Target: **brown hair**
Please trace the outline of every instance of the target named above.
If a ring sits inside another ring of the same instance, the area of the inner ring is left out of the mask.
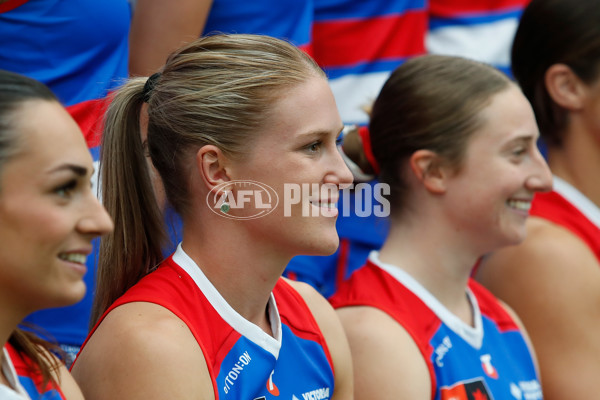
[[[379,176],[381,181],[390,185],[390,200],[394,205],[391,212],[397,214],[403,210],[408,187],[402,176],[403,165],[414,152],[420,149],[428,149],[442,156],[447,164],[456,168],[460,167],[468,140],[483,123],[478,114],[490,101],[492,96],[510,86],[510,81],[504,74],[492,67],[479,62],[458,57],[437,55],[426,55],[410,59],[394,71],[384,85],[373,106],[370,124],[370,135],[372,150],[381,171]]]
[[[115,231],[101,241],[96,295],[92,315],[93,324],[113,302],[162,260],[161,244],[164,237],[163,217],[154,195],[141,141],[139,121],[141,106],[145,100],[148,104],[148,148],[152,162],[162,178],[169,204],[185,219],[190,207],[188,187],[188,179],[195,154],[199,148],[207,144],[215,145],[230,157],[243,157],[253,139],[264,125],[273,104],[286,90],[307,80],[312,76],[325,77],[324,73],[306,54],[287,42],[266,35],[217,35],[201,38],[181,48],[169,57],[159,76],[154,76],[145,91],[146,78],[132,79],[116,93],[106,115],[101,162],[101,171],[104,205],[115,222]]]
[[[579,0],[575,2],[567,0],[532,0],[523,12],[512,47],[512,71],[524,93],[531,103],[543,138],[548,146],[560,146],[567,123],[568,111],[555,103],[550,96],[545,85],[545,74],[550,66],[560,63],[569,66],[578,77],[587,84],[594,82],[598,77],[600,62],[600,4],[595,0]]]
[[[18,155],[21,150],[20,132],[18,124],[17,115],[28,102],[41,101],[59,102],[54,94],[43,84],[35,80],[16,73],[0,70],[0,174],[5,163]],[[12,333],[8,341],[17,351],[31,360],[28,366],[34,373],[42,375],[44,387],[49,381],[55,382],[55,376],[53,372],[57,371],[60,365],[57,359],[51,355],[49,351],[56,351],[59,347],[52,344],[27,331],[17,328]],[[3,189],[0,184],[0,194]]]

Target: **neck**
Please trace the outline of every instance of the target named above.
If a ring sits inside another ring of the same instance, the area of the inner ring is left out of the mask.
[[[553,174],[564,180],[576,188],[590,200],[595,204],[600,207],[600,187],[597,183],[597,177],[589,171],[595,171],[600,170],[600,144],[594,134],[580,127],[582,124],[577,117],[573,117],[571,121],[571,129],[565,136],[564,144],[560,147],[550,147],[548,150],[548,163]]]
[[[252,237],[247,233],[236,228],[241,222],[226,220],[220,227],[218,231],[196,230],[199,225],[194,223],[192,228],[184,227],[182,248],[194,261],[229,305],[244,318],[258,326],[272,336],[267,306],[272,291],[291,257],[286,257],[269,248],[255,237]],[[205,226],[211,226],[208,222]]]
[[[465,294],[468,281],[472,268],[477,260],[478,256],[460,243],[460,240],[448,241],[454,236],[443,230],[441,222],[414,221],[404,222],[392,221],[388,236],[379,253],[380,261],[397,266],[409,274],[426,289],[449,310],[468,324],[472,324],[472,314],[470,305]]]
[[[6,288],[2,288],[2,292],[0,295],[0,310],[3,310],[0,314],[0,343],[4,345],[22,320],[29,314],[36,309],[24,309],[22,306],[22,302],[16,301],[12,299],[9,292]]]

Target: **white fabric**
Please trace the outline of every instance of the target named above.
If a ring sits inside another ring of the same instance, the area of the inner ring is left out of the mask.
[[[1,368],[4,375],[9,382],[10,387],[0,384],[0,400],[31,400],[28,394],[20,383],[13,364],[10,358],[7,350],[3,347],[3,355]]]
[[[256,325],[247,320],[231,307],[203,273],[199,266],[188,256],[182,248],[180,242],[173,256],[173,261],[179,265],[194,281],[198,287],[213,307],[219,314],[229,325],[243,336],[270,353],[277,359],[280,351],[282,340],[282,333],[281,322],[279,314],[273,294],[271,293],[268,305],[270,323],[274,337],[269,335]]]
[[[369,260],[374,264],[388,273],[418,297],[439,317],[442,322],[474,348],[481,349],[483,338],[483,329],[481,313],[477,300],[469,288],[467,288],[466,294],[471,305],[473,315],[474,327],[467,324],[451,312],[440,302],[423,286],[410,275],[400,268],[394,265],[384,263],[379,260],[378,251],[372,251],[369,256]]]

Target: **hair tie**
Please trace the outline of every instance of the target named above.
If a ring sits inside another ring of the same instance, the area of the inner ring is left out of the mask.
[[[367,126],[363,126],[359,128],[359,135],[361,139],[365,155],[374,172],[378,175],[380,171],[380,168],[374,155],[372,151],[369,128]]]
[[[149,77],[145,83],[143,90],[143,98],[144,102],[148,103],[150,98],[151,93],[156,85],[157,81],[161,76],[161,72],[157,72],[155,73]]]

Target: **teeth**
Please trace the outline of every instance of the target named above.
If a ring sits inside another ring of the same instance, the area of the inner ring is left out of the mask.
[[[82,264],[85,264],[87,256],[85,254],[75,253],[63,253],[59,255],[59,259],[60,258],[66,261]]]
[[[328,203],[330,202],[324,203],[316,202],[312,202],[310,203],[318,207],[333,209],[337,209],[337,204],[335,203]]]
[[[531,207],[531,202],[529,201],[515,200],[510,200],[506,203],[510,206],[509,207],[524,211],[529,211]]]

